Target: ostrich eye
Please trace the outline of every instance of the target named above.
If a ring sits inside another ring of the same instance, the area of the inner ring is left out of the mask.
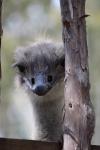
[[[35,79],[33,77],[31,80],[32,85],[36,84],[35,83]]]
[[[53,78],[52,75],[48,75],[47,79],[49,83],[52,82]]]
[[[18,68],[21,73],[24,73],[25,71],[25,66],[21,65],[18,65]]]

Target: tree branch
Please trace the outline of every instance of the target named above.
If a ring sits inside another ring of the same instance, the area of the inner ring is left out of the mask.
[[[85,14],[85,0],[79,1],[81,0],[60,0],[63,31],[63,39],[65,51],[65,107],[64,134],[65,132],[64,139],[64,150],[88,150],[90,147],[91,139],[94,131],[95,121],[94,112],[92,104],[90,100],[90,96],[89,92],[90,86],[89,80],[88,59],[88,53],[86,35],[86,26],[85,17],[81,17],[86,15]],[[70,132],[66,133],[66,130]]]

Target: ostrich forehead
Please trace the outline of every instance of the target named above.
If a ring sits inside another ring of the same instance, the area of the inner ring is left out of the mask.
[[[45,62],[46,64],[46,60],[48,62],[53,62],[57,60],[59,55],[59,51],[57,46],[55,44],[46,42],[41,42],[43,43],[36,43],[28,47],[20,48],[17,49],[15,53],[15,61],[20,63],[21,62],[32,62],[36,61],[35,62],[39,61],[40,63]]]

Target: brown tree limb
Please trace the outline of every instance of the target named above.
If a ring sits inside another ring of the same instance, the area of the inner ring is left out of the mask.
[[[87,17],[85,14],[85,0],[79,1],[81,0],[60,0],[61,10],[62,21],[63,31],[63,39],[65,51],[65,110],[64,131],[64,150],[87,150],[90,148],[91,140],[94,131],[95,121],[94,113],[92,104],[90,98],[89,90],[90,90],[89,78],[88,59],[88,53],[86,35],[86,28],[85,17]]]

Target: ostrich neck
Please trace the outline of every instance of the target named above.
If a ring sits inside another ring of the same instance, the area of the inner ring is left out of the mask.
[[[63,91],[59,91],[55,90],[57,91],[56,94],[53,90],[53,93],[52,91],[48,94],[42,97],[40,96],[41,97],[34,95],[32,98],[31,96],[33,108],[36,116],[36,120],[38,125],[39,125],[40,135],[42,140],[48,139],[46,140],[51,141],[56,141],[60,140],[62,132],[62,126],[63,122],[62,124],[63,104],[64,104],[63,101]],[[55,96],[53,95],[55,94]]]

